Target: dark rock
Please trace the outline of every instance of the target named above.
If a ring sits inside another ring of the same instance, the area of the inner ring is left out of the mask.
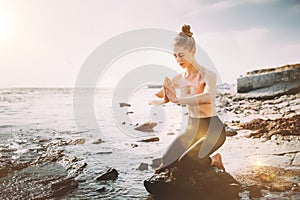
[[[104,186],[96,190],[98,192],[104,192],[106,189]]]
[[[170,168],[168,173],[164,172],[154,175],[150,178],[144,181],[144,185],[147,191],[155,197],[166,199],[180,199],[189,195],[189,197],[184,199],[194,199],[209,200],[226,199],[231,200],[239,198],[238,194],[242,189],[240,183],[235,180],[232,176],[227,173],[215,168],[211,168],[206,171],[200,171],[196,170],[191,172],[182,171],[176,167]]]
[[[107,180],[113,180],[117,179],[118,175],[119,174],[117,170],[113,168],[109,168],[106,172],[102,174],[98,177],[97,178],[96,180],[100,181]]]
[[[67,179],[59,180],[55,182],[51,185],[51,189],[55,191],[51,196],[51,198],[59,198],[63,196],[73,190],[77,188],[79,183],[72,178],[65,178]]]
[[[127,116],[129,114],[133,114],[135,112],[131,111],[126,112]]]
[[[234,100],[253,99],[258,99],[262,100],[273,99],[276,97],[283,96],[281,95],[295,94],[300,92],[300,82],[298,81],[293,81],[295,82],[280,83],[267,87],[254,90],[250,92],[246,93],[237,93],[234,98]]]
[[[138,145],[136,144],[131,144],[131,147],[134,148],[138,147]]]
[[[130,107],[131,105],[127,103],[119,103],[120,107]]]
[[[154,159],[153,158],[152,163],[150,166],[154,169],[158,168],[161,164],[162,163],[162,159],[160,158],[156,158],[158,159]]]
[[[158,124],[154,122],[147,122],[133,129],[144,132],[154,132],[153,128]]]
[[[167,133],[167,135],[175,135],[175,133],[174,132],[171,132]]]
[[[148,164],[146,163],[141,163],[137,169],[138,170],[144,171],[142,170],[148,170]]]
[[[225,132],[227,137],[228,136],[231,137],[229,136],[234,136],[238,134],[236,130],[231,128],[226,128]]]
[[[1,167],[0,174],[0,178],[5,176],[10,173],[16,170],[21,170],[30,166],[31,164],[30,162],[24,163],[17,163],[6,160],[2,161],[1,162]]]
[[[157,137],[152,137],[154,138],[145,139],[138,141],[141,142],[155,142],[159,141],[159,138]]]
[[[251,185],[247,187],[247,189],[249,192],[249,197],[250,199],[254,198],[258,198],[262,197],[262,194],[260,188],[256,185]]]
[[[97,139],[96,141],[92,142],[92,144],[100,144],[105,142],[101,139]]]

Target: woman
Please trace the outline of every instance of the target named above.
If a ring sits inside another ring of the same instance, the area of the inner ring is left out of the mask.
[[[170,102],[174,103],[187,105],[188,111],[188,124],[186,130],[174,140],[162,157],[162,165],[155,171],[158,173],[169,168],[174,165],[178,165],[187,169],[205,169],[213,165],[225,171],[220,154],[217,154],[210,158],[209,156],[221,146],[225,141],[226,136],[224,127],[215,110],[215,105],[216,85],[217,77],[215,73],[198,64],[195,58],[195,54],[196,50],[195,41],[189,25],[183,25],[182,30],[175,38],[173,47],[175,59],[184,70],[184,72],[177,75],[171,81],[167,76],[164,81],[164,87],[155,95],[164,100],[154,100],[149,102],[150,105],[159,105]],[[175,88],[180,89],[181,96],[177,96]]]

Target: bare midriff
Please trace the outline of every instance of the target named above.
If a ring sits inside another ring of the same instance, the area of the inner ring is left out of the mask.
[[[203,93],[205,87],[205,83],[200,72],[197,75],[190,79],[186,79],[185,77],[185,73],[183,71],[181,78],[181,80],[177,82],[177,87],[180,88],[181,96],[183,97]],[[215,96],[215,91],[214,91],[210,94],[213,95],[212,99],[213,99],[212,103],[203,104],[195,105],[187,105],[188,110],[188,114],[190,117],[197,118],[205,118],[210,117],[218,115],[217,114],[215,110],[215,100],[214,102]],[[214,90],[217,88],[210,88],[210,90]]]

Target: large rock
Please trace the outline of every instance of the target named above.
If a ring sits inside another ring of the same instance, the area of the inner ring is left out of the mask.
[[[248,92],[252,90],[253,90],[266,87],[271,86],[277,83],[289,82],[294,81],[298,81],[300,76],[300,64],[296,64],[292,65],[286,65],[281,67],[264,69],[256,70],[249,72],[244,76],[242,76],[237,79],[237,90],[239,93]]]
[[[160,174],[156,174],[144,181],[144,185],[147,191],[155,197],[166,199],[194,199],[209,200],[226,199],[231,200],[239,198],[238,194],[242,189],[240,183],[234,179],[231,175],[218,169],[214,167],[204,171],[182,171],[175,167],[170,169],[168,173],[162,171]]]
[[[236,97],[238,99],[250,98],[263,99],[269,99],[278,96],[286,94],[294,94],[300,92],[300,81],[299,83],[300,75],[300,64],[296,64],[292,65],[286,65],[281,67],[264,69],[256,70],[249,72],[245,75],[238,78],[237,81],[237,91],[238,93]]]

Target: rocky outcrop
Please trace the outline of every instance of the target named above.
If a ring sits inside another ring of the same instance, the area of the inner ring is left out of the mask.
[[[237,81],[237,93],[238,91],[237,97],[238,99],[249,98],[263,99],[267,99],[286,94],[294,94],[300,91],[300,64],[296,64],[292,65],[286,65],[281,67],[265,69],[256,70],[249,72],[245,75],[238,78]]]
[[[182,171],[175,167],[169,170],[169,172],[163,172],[154,175],[150,178],[144,181],[144,185],[147,191],[155,197],[166,199],[190,199],[188,200],[197,199],[207,200],[226,199],[231,200],[239,198],[238,194],[242,189],[241,184],[237,181],[229,174],[218,169],[213,167],[206,171]]]

